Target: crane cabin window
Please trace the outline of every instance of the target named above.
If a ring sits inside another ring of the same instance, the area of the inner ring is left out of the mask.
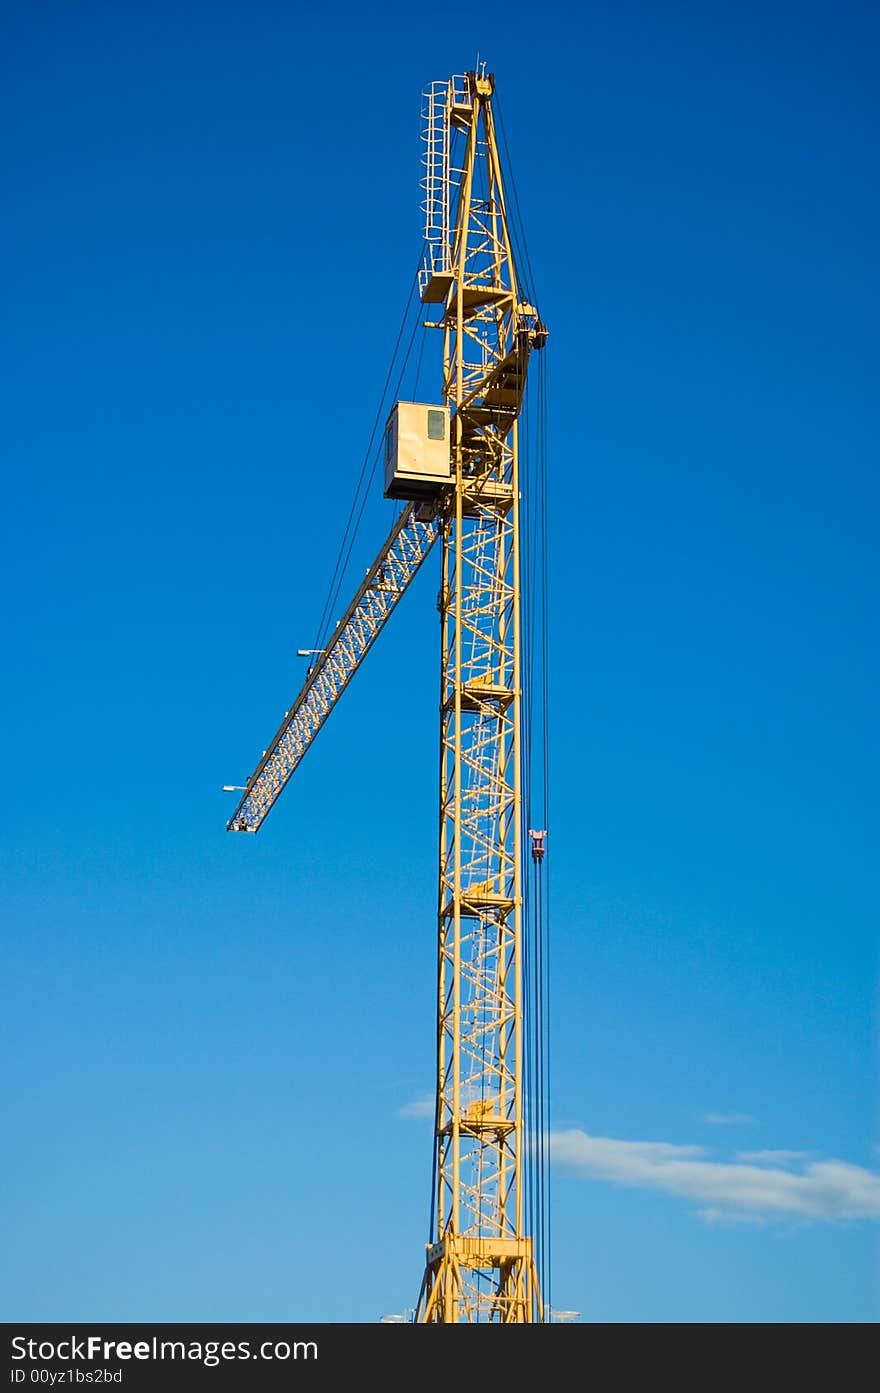
[[[393,461],[395,454],[395,429],[396,419],[393,415],[387,425],[385,436],[384,449],[384,455],[386,471]]]
[[[428,409],[427,416],[427,438],[430,440],[445,440],[445,435],[446,413],[442,410],[436,409]]]

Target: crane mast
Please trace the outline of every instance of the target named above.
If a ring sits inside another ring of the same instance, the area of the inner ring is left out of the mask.
[[[444,395],[450,409],[453,486],[442,521],[440,744],[441,748],[438,937],[438,1044],[432,1232],[416,1317],[425,1322],[523,1322],[543,1319],[532,1238],[526,1233],[524,1200],[523,833],[521,774],[522,702],[518,428],[530,350],[544,345],[547,331],[519,294],[492,107],[494,79],[483,72],[468,73],[429,93],[429,150],[464,147],[461,166],[428,181],[454,204],[454,215],[446,219],[427,207],[429,245],[422,299],[443,305]],[[448,246],[429,233],[445,223],[450,229]],[[442,118],[447,128],[438,140],[435,127]]]
[[[547,330],[519,289],[492,105],[495,79],[484,68],[431,85],[426,94],[424,202],[427,253],[419,279],[422,303],[435,308],[443,342],[443,407],[397,402],[386,435],[386,496],[407,500],[390,534],[243,791],[227,830],[256,833],[435,542],[441,541],[440,627],[441,639],[436,1101],[430,1234],[415,1318],[418,1322],[529,1322],[547,1319],[525,1205],[526,1133],[525,1125],[523,704],[518,420],[523,404],[530,353],[546,344]]]

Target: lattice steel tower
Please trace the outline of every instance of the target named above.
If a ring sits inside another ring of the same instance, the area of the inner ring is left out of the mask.
[[[532,1246],[524,1226],[523,1010],[522,987],[523,820],[521,814],[521,627],[518,430],[529,352],[547,333],[519,297],[492,108],[493,79],[473,72],[431,92],[430,105],[442,113],[447,169],[443,178],[429,177],[429,187],[455,202],[455,219],[434,216],[429,202],[427,228],[451,224],[451,245],[432,243],[423,297],[444,304],[444,394],[451,410],[454,492],[442,523],[441,642],[441,733],[438,1052],[434,1218],[437,1239],[429,1248],[417,1319],[531,1321],[542,1313]],[[466,138],[460,170],[449,170],[449,132],[457,127]]]
[[[443,332],[443,409],[399,402],[386,435],[386,494],[407,501],[394,529],[249,782],[228,826],[231,830],[256,831],[436,539],[441,539],[440,848],[438,912],[437,1091],[431,1233],[415,1320],[426,1322],[525,1322],[545,1319],[525,1201],[523,890],[524,872],[522,646],[518,426],[531,350],[544,346],[548,332],[519,290],[492,107],[494,79],[482,69],[431,86],[425,97],[424,203],[427,252],[420,278],[421,300],[436,310],[433,326]]]

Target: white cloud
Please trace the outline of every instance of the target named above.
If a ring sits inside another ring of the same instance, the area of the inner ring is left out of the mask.
[[[710,1113],[705,1115],[704,1120],[708,1123],[715,1126],[746,1125],[756,1124],[757,1120],[754,1116],[743,1113],[732,1113],[728,1114]]]
[[[769,1222],[763,1214],[739,1212],[716,1207],[711,1207],[697,1211],[700,1218],[708,1225],[719,1227],[726,1227],[748,1225],[763,1227]]]
[[[784,1166],[794,1162],[802,1160],[808,1157],[810,1153],[797,1150],[768,1149],[749,1151],[737,1151],[737,1159],[744,1162],[750,1162],[758,1164],[775,1164]]]
[[[880,1174],[837,1159],[809,1162],[799,1171],[773,1166],[708,1160],[704,1148],[659,1142],[629,1141],[591,1136],[577,1128],[551,1134],[551,1154],[554,1162],[590,1178],[628,1186],[653,1189],[674,1194],[697,1203],[708,1223],[748,1218],[759,1220],[789,1217],[827,1221],[844,1220],[880,1220]]]
[[[435,1114],[435,1099],[433,1095],[425,1094],[413,1100],[399,1108],[396,1114],[399,1118],[408,1119],[418,1119],[433,1118]]]

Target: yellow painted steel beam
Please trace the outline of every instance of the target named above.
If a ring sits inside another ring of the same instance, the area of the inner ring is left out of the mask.
[[[416,1316],[420,1322],[529,1322],[544,1318],[531,1237],[525,1232],[523,1077],[522,848],[519,494],[517,418],[522,406],[530,352],[547,338],[534,309],[519,296],[491,106],[494,81],[483,73],[469,73],[448,83],[445,119],[464,147],[447,179],[457,212],[447,254],[432,250],[431,265],[441,265],[448,280],[444,310],[444,393],[452,419],[454,490],[442,527],[440,860],[438,894],[438,1066],[433,1209],[434,1224]],[[437,304],[438,282],[425,276],[431,302]]]

